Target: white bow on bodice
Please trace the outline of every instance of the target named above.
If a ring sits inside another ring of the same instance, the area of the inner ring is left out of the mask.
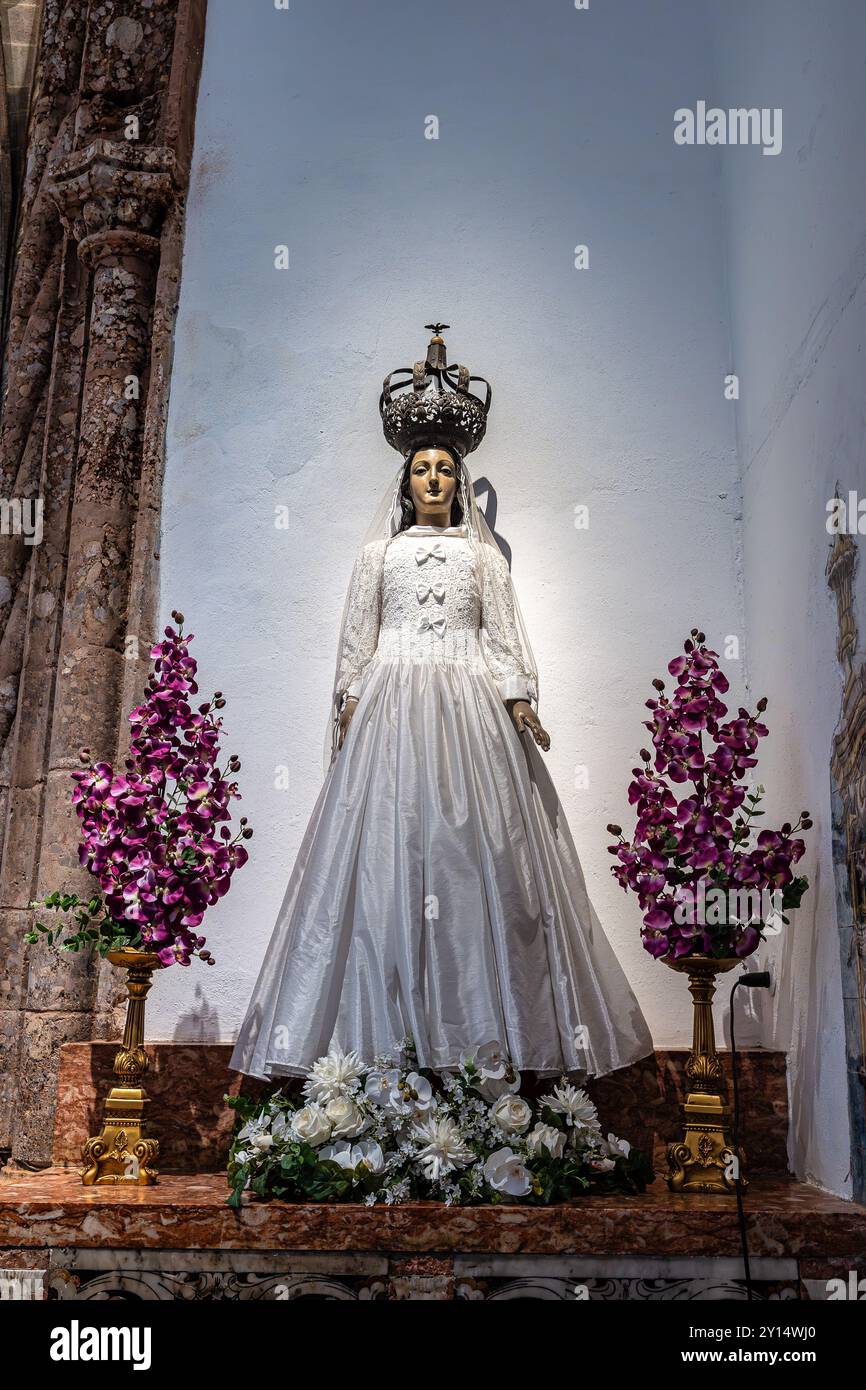
[[[444,562],[446,558],[445,548],[441,541],[437,541],[432,545],[427,546],[421,545],[417,547],[415,554],[416,561],[419,565],[423,565],[431,558]]]
[[[427,585],[420,582],[416,585],[416,592],[419,602],[424,603],[431,595],[440,603],[444,600],[445,592],[445,586],[444,581],[440,580]]]

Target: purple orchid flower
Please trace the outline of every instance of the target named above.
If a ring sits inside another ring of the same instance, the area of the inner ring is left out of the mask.
[[[642,938],[645,949],[655,957],[680,958],[694,953],[746,956],[762,941],[761,924],[741,922],[733,913],[719,924],[701,923],[697,915],[698,900],[711,888],[792,892],[795,904],[808,884],[804,878],[794,879],[792,868],[806,850],[795,832],[812,824],[804,811],[797,824],[755,833],[753,821],[761,794],[749,793],[745,778],[758,761],[755,752],[769,730],[759,717],[766,708],[766,699],[759,700],[756,715],[741,707],[731,720],[721,697],[730,687],[720,668],[718,654],[707,647],[704,635],[694,628],[682,651],[667,666],[676,683],[669,694],[662,680],[654,680],[656,695],[645,703],[651,717],[645,721],[653,751],[641,750],[642,766],[634,768],[627,799],[637,816],[633,839],[625,839],[619,826],[607,827],[618,839],[608,850],[618,860],[610,869],[620,886],[637,896],[643,915]]]

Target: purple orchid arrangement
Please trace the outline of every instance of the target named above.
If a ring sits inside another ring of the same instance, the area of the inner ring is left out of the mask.
[[[83,830],[78,860],[96,879],[101,891],[86,902],[75,894],[52,893],[41,906],[72,915],[78,929],[56,929],[40,923],[25,938],[35,942],[45,932],[49,943],[71,950],[94,947],[104,956],[111,949],[134,947],[158,953],[162,965],[189,965],[194,955],[210,965],[215,963],[199,930],[206,910],[229,891],[233,874],[249,858],[243,843],[254,834],[243,816],[232,833],[230,803],[241,796],[236,781],[228,779],[242,766],[234,754],[223,769],[219,768],[222,692],[195,708],[197,663],[188,650],[194,635],[183,636],[183,614],[171,613],[178,628],[166,627],[164,640],[151,648],[152,666],[143,702],[128,716],[133,736],[123,772],[116,772],[108,762],[91,763],[89,750],[82,750],[82,769],[72,774],[76,785],[71,797]]]
[[[705,635],[694,628],[681,653],[668,664],[676,685],[669,695],[662,679],[652,681],[657,694],[646,702],[654,754],[643,748],[627,796],[638,817],[631,842],[616,824],[606,828],[619,839],[608,850],[618,858],[611,871],[624,890],[636,893],[643,913],[642,939],[645,949],[655,957],[679,958],[697,953],[717,958],[750,955],[766,935],[777,934],[780,922],[788,923],[785,910],[798,907],[809,881],[792,870],[806,848],[796,833],[812,826],[808,811],[802,812],[796,824],[784,823],[779,830],[757,829],[763,786],[750,793],[745,780],[759,761],[754,752],[769,730],[760,718],[768,705],[765,697],[757,702],[757,715],[739,707],[736,718],[726,719],[728,708],[720,697],[730,688],[716,653],[707,648]]]

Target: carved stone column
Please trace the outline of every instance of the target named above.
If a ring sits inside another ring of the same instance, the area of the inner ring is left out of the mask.
[[[56,131],[33,201],[47,230],[44,260],[55,269],[55,284],[40,270],[44,307],[18,290],[32,279],[23,224],[14,291],[26,305],[27,321],[16,331],[19,344],[30,334],[42,345],[29,381],[39,385],[38,404],[6,416],[0,442],[0,468],[21,476],[21,417],[26,420],[27,443],[45,510],[45,539],[35,555],[18,558],[3,640],[14,654],[0,674],[0,726],[6,711],[5,776],[9,786],[0,877],[0,1071],[7,1074],[0,1096],[0,1149],[12,1134],[13,1157],[36,1164],[49,1162],[58,1052],[62,1041],[87,1039],[111,1028],[112,973],[82,958],[20,949],[30,901],[57,887],[91,888],[77,863],[78,825],[70,804],[70,775],[82,746],[113,761],[126,745],[125,712],[138,695],[153,630],[164,429],[197,82],[203,37],[205,0],[154,0],[146,7],[118,0],[47,0],[35,109],[53,113]],[[59,119],[51,104],[61,75],[65,94]]]
[[[827,580],[836,597],[838,626],[837,657],[844,679],[840,717],[833,741],[831,763],[833,856],[836,870],[836,898],[846,1042],[849,1117],[851,1133],[851,1172],[854,1201],[866,1201],[866,662],[857,663],[858,629],[854,606],[854,581],[858,560],[858,548],[854,536],[841,532],[835,536],[826,565]]]

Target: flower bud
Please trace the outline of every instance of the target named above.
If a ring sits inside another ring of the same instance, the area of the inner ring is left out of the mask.
[[[622,834],[622,830],[620,826],[611,823],[606,826],[607,831],[612,834],[618,836]]]

